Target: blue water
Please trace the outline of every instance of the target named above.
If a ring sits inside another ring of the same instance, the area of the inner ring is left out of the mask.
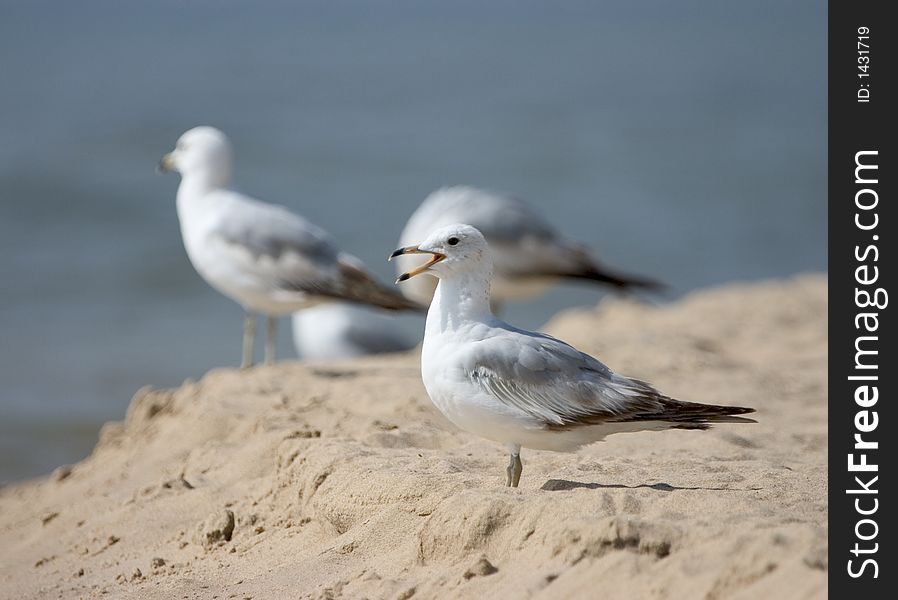
[[[0,2],[0,437],[0,481],[33,476],[86,455],[103,420],[122,418],[131,394],[142,385],[170,386],[239,360],[240,309],[208,288],[191,269],[181,245],[174,206],[177,178],[157,176],[152,167],[183,130],[202,123],[225,129],[237,147],[239,186],[264,199],[288,205],[324,227],[386,280],[392,268],[384,260],[409,214],[429,191],[444,184],[464,183],[511,191],[526,198],[569,235],[590,243],[610,265],[659,278],[674,286],[671,297],[708,285],[825,269],[826,3],[818,2],[355,2],[167,2]],[[563,287],[534,302],[512,307],[506,315],[517,324],[534,328],[563,307],[594,304],[602,293],[589,287]],[[285,323],[281,351],[291,353]]]

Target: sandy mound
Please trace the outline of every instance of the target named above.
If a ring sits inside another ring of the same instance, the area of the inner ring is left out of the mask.
[[[826,594],[826,279],[807,275],[784,282],[734,286],[699,293],[661,309],[620,301],[558,316],[545,329],[597,355],[618,371],[649,380],[671,395],[695,401],[756,406],[758,425],[722,425],[707,432],[679,431],[619,435],[571,455],[524,450],[521,488],[504,489],[505,449],[457,431],[436,412],[425,396],[415,354],[322,365],[286,364],[249,371],[219,370],[173,391],[140,390],[122,423],[108,423],[91,458],[42,480],[5,487],[0,494],[0,597],[329,598],[537,597],[672,598],[817,598]]]

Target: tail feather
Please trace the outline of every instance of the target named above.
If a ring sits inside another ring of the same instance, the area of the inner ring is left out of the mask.
[[[704,404],[678,400],[662,394],[646,382],[630,378],[623,378],[631,390],[638,392],[643,399],[648,400],[641,408],[623,415],[618,421],[660,421],[668,423],[674,428],[699,429],[707,429],[711,424],[726,423],[757,423],[754,419],[738,416],[753,413],[755,409],[748,407]]]
[[[376,306],[387,310],[400,311],[407,310],[425,312],[428,308],[406,297],[396,290],[384,286],[365,271],[351,264],[344,262],[340,264],[343,283],[340,293],[343,300]]]
[[[611,285],[621,290],[627,290],[636,289],[648,291],[662,291],[667,287],[666,284],[650,278],[634,275],[617,273],[596,265],[592,265],[591,267],[582,271],[566,273],[562,276],[572,279],[578,279],[594,281]]]
[[[754,419],[738,416],[755,412],[754,408],[735,406],[710,405],[681,401],[666,397],[659,398],[662,406],[660,410],[652,415],[644,415],[643,418],[650,418],[680,424],[692,424],[701,425],[721,423],[757,423]]]

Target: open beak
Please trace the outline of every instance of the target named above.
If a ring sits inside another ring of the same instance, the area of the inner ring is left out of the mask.
[[[408,272],[402,274],[396,280],[396,284],[405,281],[416,275],[426,272],[431,266],[445,259],[445,255],[440,253],[421,249],[417,246],[409,246],[398,249],[391,254],[388,260],[391,260],[397,256],[411,254],[427,254],[431,255],[430,260],[422,265]]]
[[[175,171],[175,167],[174,160],[170,153],[163,156],[158,164],[156,169],[157,173],[163,173],[168,172]]]

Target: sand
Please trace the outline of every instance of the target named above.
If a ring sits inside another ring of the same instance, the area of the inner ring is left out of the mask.
[[[104,425],[93,455],[48,477],[0,489],[0,597],[7,598],[492,598],[818,598],[826,596],[827,547],[826,462],[826,277],[808,274],[794,279],[706,290],[662,308],[621,300],[604,301],[595,309],[562,312],[544,329],[594,354],[620,372],[651,381],[670,395],[694,401],[757,407],[758,425],[723,425],[706,432],[676,431],[617,435],[570,455],[524,450],[521,488],[504,489],[505,449],[454,429],[429,403],[420,379],[417,353],[313,365],[289,363],[242,372],[223,368],[173,390],[142,389],[133,399],[124,422]]]

